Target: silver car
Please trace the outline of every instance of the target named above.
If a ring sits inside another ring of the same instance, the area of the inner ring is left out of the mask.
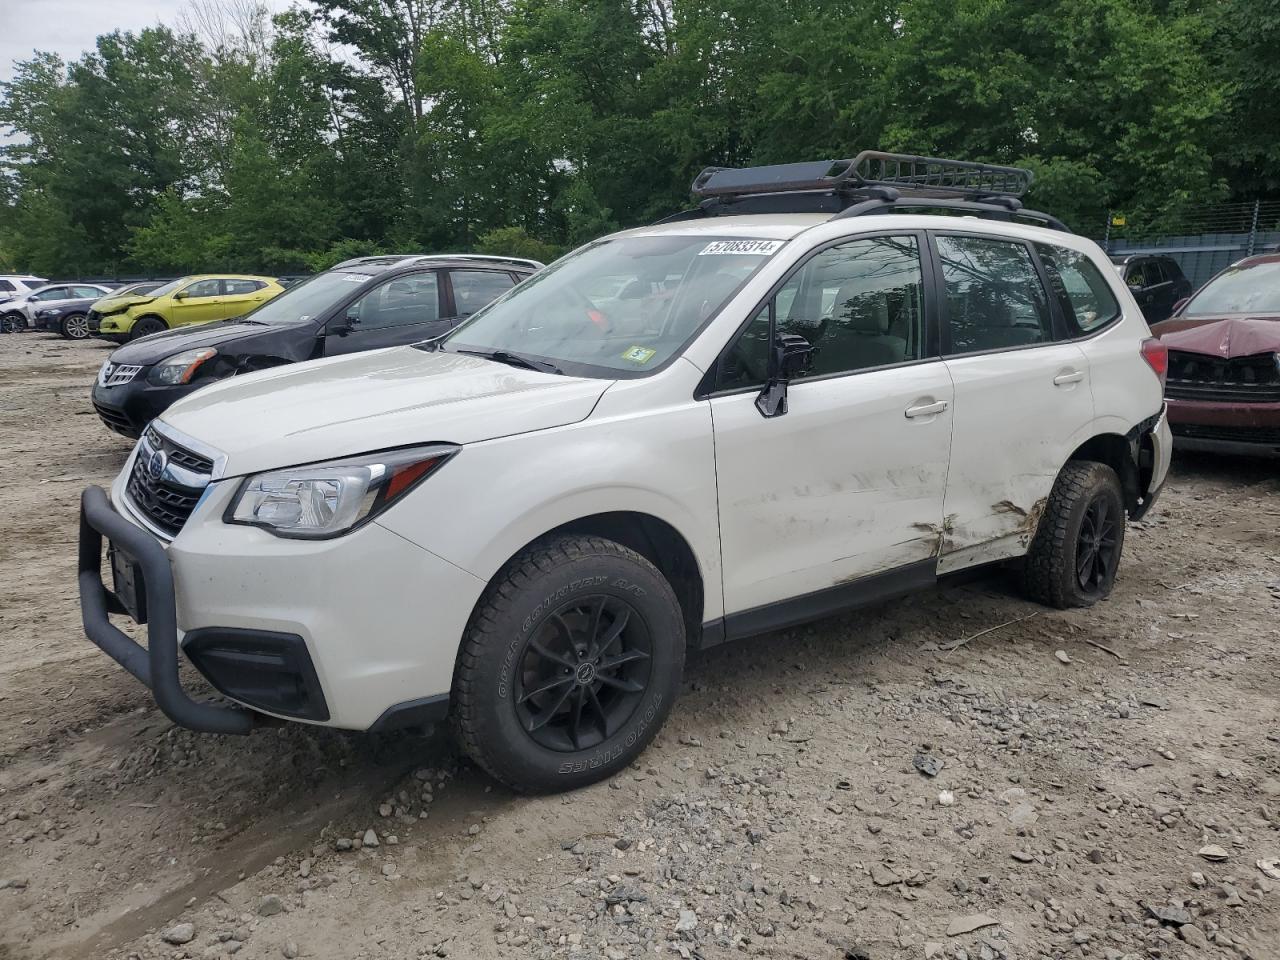
[[[66,301],[84,298],[100,298],[111,292],[111,288],[100,284],[79,283],[47,284],[27,293],[15,297],[0,305],[0,320],[6,333],[33,328],[37,310],[59,305]]]

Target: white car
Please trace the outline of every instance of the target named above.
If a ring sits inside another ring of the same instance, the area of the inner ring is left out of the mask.
[[[40,286],[33,290],[16,296],[0,305],[0,315],[8,329],[14,330],[34,328],[37,311],[58,306],[72,300],[103,297],[111,292],[112,288],[98,284],[88,283],[59,283]]]
[[[478,764],[512,788],[535,791],[575,788],[623,769],[656,733],[677,696],[686,652],[914,591],[971,568],[998,563],[1016,569],[1029,596],[1053,606],[1088,606],[1112,591],[1128,517],[1145,514],[1166,478],[1171,445],[1161,393],[1166,354],[1100,248],[1015,200],[1029,178],[1018,170],[866,153],[851,161],[705,172],[695,183],[699,209],[588,244],[527,280],[439,340],[231,378],[178,401],[142,436],[108,496],[91,486],[83,498],[79,579],[88,636],[151,687],[169,717],[196,730],[247,733],[260,715],[374,731],[448,717]],[[193,702],[178,684],[178,649],[236,706]],[[149,653],[110,624],[110,611],[148,622]],[[618,325],[592,295],[632,302]],[[101,585],[102,535],[111,541],[112,592]],[[940,188],[932,171],[945,162],[960,185]]]
[[[28,275],[0,275],[0,303],[6,302],[17,296],[22,295],[46,284],[46,279]]]

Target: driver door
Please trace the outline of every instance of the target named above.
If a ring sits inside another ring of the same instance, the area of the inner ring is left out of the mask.
[[[727,630],[734,636],[805,620],[880,595],[902,592],[933,582],[943,531],[943,503],[951,446],[952,379],[933,345],[930,268],[921,234],[907,233],[859,238],[824,248],[799,267],[740,333],[720,359],[710,403],[713,417]],[[810,371],[789,383],[787,411],[765,418],[755,404],[766,379],[771,309],[776,332],[803,335],[815,348]]]
[[[442,285],[437,271],[425,271],[395,277],[367,292],[327,324],[323,354],[330,356],[414,343],[433,338],[447,331],[451,324],[443,319]]]

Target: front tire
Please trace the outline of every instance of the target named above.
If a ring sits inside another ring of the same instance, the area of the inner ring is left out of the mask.
[[[1115,471],[1105,464],[1087,461],[1071,461],[1066,464],[1056,481],[1026,558],[1022,578],[1024,592],[1033,600],[1061,609],[1090,606],[1109,595],[1113,588],[1122,552],[1126,519],[1120,483]]]
[[[680,686],[686,635],[681,607],[669,583],[647,559],[616,542],[592,536],[562,536],[538,542],[509,562],[488,587],[468,625],[455,673],[453,723],[461,743],[479,766],[512,789],[524,792],[550,792],[579,788],[613,775],[639,756],[667,717]]]
[[[5,314],[0,319],[0,323],[6,333],[17,333],[25,330],[26,326],[26,319],[21,313],[14,311]]]
[[[83,314],[71,314],[61,320],[59,332],[63,338],[73,340],[83,340],[89,338],[90,332],[87,317]]]
[[[131,331],[129,339],[133,340],[166,330],[167,327],[163,320],[156,317],[143,317],[136,322]]]

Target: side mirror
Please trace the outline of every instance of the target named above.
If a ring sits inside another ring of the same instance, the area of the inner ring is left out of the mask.
[[[763,417],[770,418],[784,415],[787,411],[787,388],[790,380],[803,375],[811,366],[814,351],[810,343],[803,337],[793,334],[782,334],[775,338],[770,357],[770,378],[756,400],[756,406]]]
[[[176,292],[173,296],[174,300],[180,301],[186,299],[190,296],[188,292],[184,290]]]
[[[1183,297],[1174,303],[1171,312],[1171,316],[1176,315],[1186,306],[1190,299],[1189,297]]]

